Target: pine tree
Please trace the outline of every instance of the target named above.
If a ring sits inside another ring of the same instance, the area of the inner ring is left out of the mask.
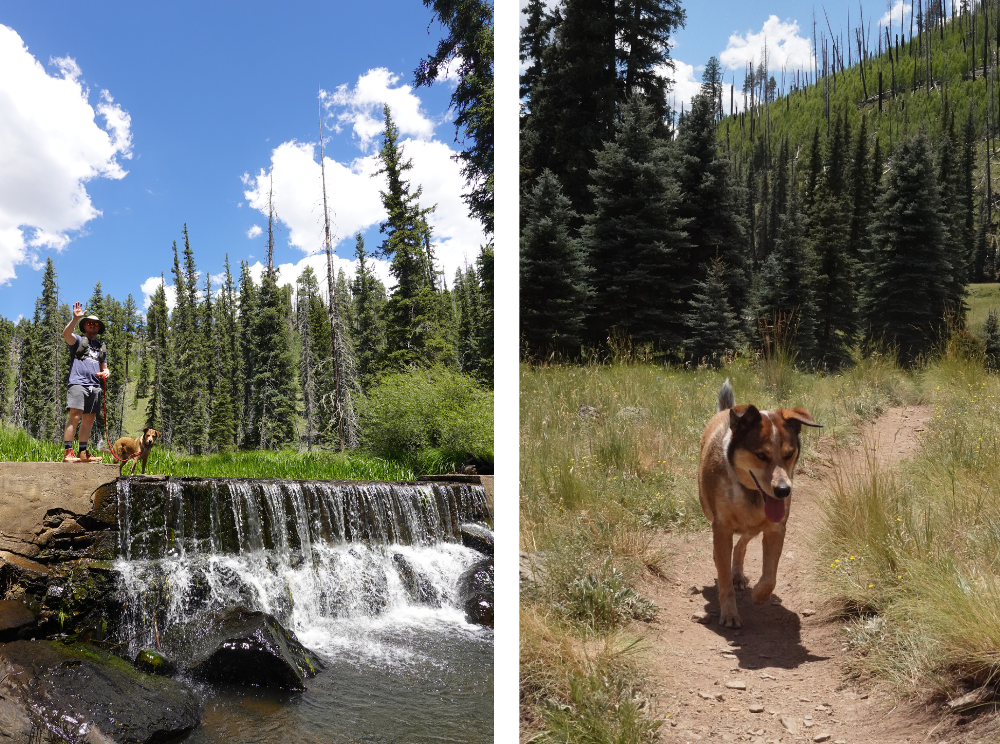
[[[818,126],[814,129],[814,133],[810,150],[806,190],[804,202],[804,207],[807,213],[811,211],[815,201],[816,189],[819,182],[822,166],[822,153],[820,143],[820,134]]]
[[[961,241],[965,251],[965,262],[968,268],[967,282],[981,281],[983,262],[977,265],[976,244],[976,233],[974,199],[974,179],[976,139],[975,122],[971,106],[965,125],[961,157],[961,206],[964,212],[964,222]]]
[[[145,426],[161,431],[166,445],[170,445],[170,430],[166,423],[165,412],[169,417],[169,408],[165,400],[173,395],[169,388],[173,378],[171,361],[172,357],[168,348],[169,337],[168,312],[166,301],[165,286],[161,276],[161,282],[154,291],[147,317],[148,355],[152,361],[153,373],[147,402]]]
[[[259,443],[260,429],[256,414],[254,381],[257,375],[259,359],[259,341],[255,336],[255,326],[258,315],[258,290],[250,272],[249,264],[243,260],[241,264],[241,273],[239,295],[239,324],[238,331],[241,362],[239,379],[240,385],[240,409],[243,415],[238,418],[239,431],[238,436],[241,446],[254,449]]]
[[[603,142],[613,139],[617,90],[615,32],[615,4],[609,0],[566,0],[559,10],[560,21],[555,29],[553,42],[546,45],[541,65],[543,72],[536,80],[530,96],[530,109],[522,121],[521,154],[523,184],[533,184],[544,169],[549,168],[562,184],[576,214],[582,216],[593,211],[589,190],[590,172],[595,166],[594,153],[600,149]]]
[[[966,213],[963,197],[963,176],[958,159],[958,150],[955,135],[954,116],[949,113],[946,106],[944,114],[947,119],[946,128],[937,143],[937,174],[941,197],[942,220],[946,233],[943,246],[947,253],[947,258],[951,271],[946,283],[948,310],[953,322],[963,326],[968,307],[965,302],[967,277],[969,272],[967,247],[963,238],[966,225]]]
[[[947,283],[951,270],[943,245],[946,233],[941,216],[941,204],[936,175],[926,135],[921,132],[915,136],[902,139],[893,154],[880,198],[876,205],[872,232],[874,259],[866,322],[874,339],[885,341],[895,347],[900,363],[912,363],[919,356],[928,352],[940,336],[948,302]]]
[[[594,303],[588,322],[590,339],[598,344],[613,334],[630,336],[635,343],[652,343],[664,349],[678,346],[682,337],[681,310],[678,295],[671,291],[673,262],[686,237],[678,224],[677,213],[680,197],[675,183],[669,178],[665,166],[665,142],[655,137],[656,123],[651,108],[639,97],[625,106],[615,139],[607,143],[597,157],[597,166],[592,174],[595,211],[588,217],[581,237],[587,255]]]
[[[373,381],[385,348],[385,325],[383,315],[386,303],[385,288],[374,274],[368,261],[369,255],[365,250],[364,240],[360,232],[355,235],[356,242],[355,253],[357,261],[357,268],[352,290],[356,312],[352,335],[355,339],[357,351],[357,368],[363,389],[367,388]]]
[[[579,241],[572,236],[570,226],[574,217],[569,199],[564,196],[557,178],[550,170],[544,170],[526,199],[523,208],[524,219],[520,235],[520,322],[522,341],[530,354],[539,355],[555,350],[575,357],[582,343],[589,291],[586,281],[587,269]]]
[[[12,361],[14,350],[15,324],[0,315],[0,423],[9,421],[13,402],[14,379],[12,375],[13,369]]]
[[[307,265],[296,282],[296,328],[300,344],[299,363],[299,382],[302,398],[307,446],[310,451],[316,438],[318,419],[319,401],[316,370],[320,360],[315,357],[311,319],[311,312],[314,300],[319,294],[318,282],[312,268]]]
[[[269,271],[263,275],[260,293],[260,309],[253,327],[253,341],[258,347],[253,383],[254,397],[252,403],[255,410],[253,421],[259,430],[256,439],[261,449],[277,449],[295,442],[295,432],[297,376],[290,341],[285,301],[280,290],[276,285],[273,273]]]
[[[815,331],[816,327],[814,287],[815,281],[814,271],[816,262],[811,246],[806,236],[806,221],[799,208],[795,195],[788,202],[786,212],[780,216],[774,250],[764,263],[762,267],[756,302],[758,318],[775,325],[786,324],[787,339],[795,347],[799,360],[810,361],[815,353]]]
[[[379,173],[386,176],[387,188],[379,193],[388,218],[380,225],[380,232],[386,236],[379,249],[381,254],[390,259],[390,271],[398,282],[386,307],[386,330],[387,340],[384,366],[394,369],[430,365],[447,360],[452,354],[441,334],[442,307],[429,281],[424,248],[424,235],[428,228],[425,215],[431,210],[420,207],[421,186],[412,191],[404,176],[412,167],[412,161],[405,159],[398,141],[398,129],[392,120],[389,106],[384,105],[385,126],[383,142],[379,155],[382,165]]]
[[[65,411],[65,390],[69,361],[68,349],[61,335],[68,319],[64,322],[60,313],[57,282],[53,262],[48,257],[44,271],[39,309],[40,314],[36,324],[36,329],[40,368],[38,376],[40,403],[38,428],[36,436],[40,439],[62,441],[64,433]]]
[[[737,330],[737,320],[729,305],[727,284],[724,279],[724,265],[719,259],[709,263],[707,278],[700,283],[689,304],[689,310],[686,325],[689,329],[689,334],[684,343],[688,355],[699,363],[705,362],[717,366],[721,363],[726,351],[735,349]]]
[[[430,7],[448,32],[432,56],[422,59],[415,73],[416,86],[429,85],[438,79],[439,71],[457,63],[458,81],[450,100],[455,113],[456,136],[461,130],[466,147],[457,157],[463,163],[462,173],[470,189],[463,197],[472,215],[482,223],[486,232],[491,236],[494,229],[494,139],[494,80],[493,69],[494,55],[493,4],[485,0],[424,0],[425,7]]]
[[[479,344],[479,367],[476,375],[479,381],[490,388],[494,386],[494,308],[495,296],[494,273],[494,248],[492,244],[481,247],[479,255],[476,260],[476,272],[479,282],[481,297],[478,338]]]
[[[745,226],[739,212],[737,195],[728,162],[719,152],[710,91],[703,84],[703,92],[694,98],[690,112],[680,129],[675,156],[676,177],[680,187],[681,199],[679,213],[688,234],[688,247],[680,255],[670,284],[685,303],[690,302],[697,285],[703,282],[707,264],[716,258],[724,262],[729,306],[739,319],[748,305],[750,284],[748,259],[745,249]]]
[[[617,91],[616,98],[620,111],[631,97],[640,96],[652,107],[654,119],[659,122],[658,137],[667,133],[664,124],[668,114],[666,96],[669,86],[661,76],[661,70],[672,65],[669,54],[671,34],[684,24],[686,15],[678,0],[619,0],[615,5],[616,24],[615,37],[617,41],[616,47]],[[718,60],[713,55],[706,67],[706,77],[711,79],[713,87],[713,101],[721,99],[721,71]]]

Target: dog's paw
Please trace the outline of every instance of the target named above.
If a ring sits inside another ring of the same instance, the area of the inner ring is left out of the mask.
[[[736,591],[743,591],[749,587],[749,582],[745,575],[741,572],[734,571],[732,577],[733,586]]]
[[[773,589],[773,585],[766,585],[759,583],[753,588],[752,595],[752,600],[754,604],[760,605],[766,603],[771,596]]]
[[[732,628],[741,628],[742,626],[741,620],[738,613],[735,609],[731,611],[724,611],[720,613],[719,624],[725,627]]]

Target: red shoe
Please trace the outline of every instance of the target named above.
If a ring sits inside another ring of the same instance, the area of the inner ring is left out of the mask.
[[[81,461],[79,457],[77,457],[73,449],[66,449],[62,462],[76,463]]]

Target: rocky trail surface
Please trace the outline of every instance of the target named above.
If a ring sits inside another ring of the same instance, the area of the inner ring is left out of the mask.
[[[822,594],[813,577],[812,545],[823,520],[821,503],[838,477],[863,468],[873,449],[881,465],[892,467],[914,454],[933,409],[926,407],[892,408],[864,431],[861,443],[836,450],[830,438],[821,438],[815,448],[819,453],[796,471],[789,520],[774,596],[765,606],[753,606],[749,590],[736,593],[743,629],[729,629],[718,625],[718,601],[710,531],[687,535],[663,535],[660,546],[669,554],[669,580],[651,580],[641,590],[661,608],[647,635],[652,678],[658,683],[657,714],[666,720],[660,731],[661,742],[709,741],[770,743],[825,742],[852,744],[896,744],[924,742],[943,744],[991,740],[986,729],[995,730],[987,715],[972,719],[943,714],[940,704],[929,707],[917,702],[902,702],[876,687],[858,685],[845,678],[843,663],[848,650],[844,643],[843,625],[822,602]],[[758,536],[747,549],[746,570],[752,586],[761,573],[761,542]]]

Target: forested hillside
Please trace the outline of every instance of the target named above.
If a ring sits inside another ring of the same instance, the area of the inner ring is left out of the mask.
[[[541,1],[528,4],[522,34],[521,200],[522,351],[531,359],[556,353],[569,358],[627,340],[668,361],[716,362],[737,349],[766,344],[776,336],[789,341],[800,363],[812,368],[837,368],[876,348],[891,347],[904,364],[926,356],[964,316],[966,284],[996,278],[996,222],[993,179],[1000,104],[996,80],[1000,33],[1000,4],[993,0],[949,6],[939,0],[918,6],[911,23],[878,29],[870,19],[837,34],[823,20],[814,30],[816,61],[812,70],[769,70],[766,56],[737,75],[724,72],[715,57],[706,63],[702,88],[687,110],[673,111],[666,105],[669,84],[656,74],[669,59],[669,37],[685,19],[680,2],[621,2],[610,6],[590,0],[567,0],[550,12]]]

